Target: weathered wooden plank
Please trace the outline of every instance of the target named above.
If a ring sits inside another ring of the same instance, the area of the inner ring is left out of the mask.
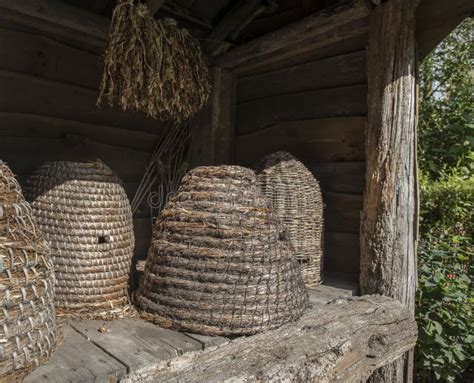
[[[346,297],[355,296],[356,294],[357,286],[354,284],[350,284],[347,282],[344,284],[344,288],[339,288],[331,286],[324,284],[318,286],[312,287],[308,289],[308,293],[311,303],[316,304],[325,304],[335,299]]]
[[[366,67],[366,54],[364,50],[352,53],[310,62],[261,74],[239,78],[237,90],[237,99],[238,103],[246,102],[262,98],[279,95],[320,89],[362,84],[367,82]]]
[[[255,162],[265,155],[278,150],[287,150],[303,161],[310,163],[326,161],[361,161],[365,160],[364,147],[364,129],[366,122],[365,117],[340,117],[336,118],[275,122],[275,124],[269,127],[250,134],[236,136],[236,161],[242,164],[249,165]],[[274,115],[278,113],[278,109],[274,109]],[[243,124],[238,127],[244,130]]]
[[[319,182],[322,189],[326,191],[353,194],[362,194],[365,186],[365,162],[310,162],[305,164],[312,172]]]
[[[328,304],[314,304],[299,321],[285,325],[280,328],[250,337],[243,337],[220,347],[185,355],[176,359],[170,363],[160,363],[127,378],[125,382],[179,382],[183,383],[198,382],[262,382],[285,381],[312,382],[363,382],[378,367],[395,359],[416,344],[417,330],[415,321],[409,310],[394,299],[378,296],[365,296],[340,299]]]
[[[202,349],[205,350],[211,347],[221,345],[229,341],[229,339],[224,337],[218,336],[207,336],[199,334],[189,333],[185,334],[194,339],[202,344]]]
[[[217,64],[222,67],[232,69],[240,68],[251,65],[263,66],[290,56],[313,50],[319,47],[335,43],[358,34],[364,33],[363,26],[367,24],[366,20],[369,13],[369,8],[366,1],[360,0],[354,0],[341,5],[331,7],[304,18],[283,28],[265,35],[239,47],[231,50],[217,58]],[[361,26],[357,23],[362,21]]]
[[[240,104],[237,110],[237,131],[239,135],[252,133],[276,124],[282,122],[299,120],[322,119],[332,117],[355,116],[365,116],[367,112],[367,89],[366,85],[352,86],[318,90],[314,91],[275,96]]]
[[[326,206],[324,212],[325,219],[324,221],[326,230],[336,232],[353,233],[358,234],[360,226],[360,215],[362,210],[363,200],[362,195],[355,195],[330,192],[323,192],[323,200]]]
[[[127,373],[126,366],[121,363],[99,348],[82,336],[69,326],[64,326],[64,339],[52,356],[48,363],[36,369],[25,379],[25,383],[53,383],[76,382],[114,382],[126,377]]]
[[[105,48],[109,24],[109,20],[96,14],[69,5],[63,2],[52,0],[0,0],[0,20],[22,24],[67,41],[77,44],[97,53],[99,53]]]
[[[68,135],[81,136],[99,143],[137,151],[151,153],[155,146],[159,136],[154,134],[144,132],[137,130],[126,129],[78,122],[76,121],[38,115],[16,113],[0,112],[0,119],[2,123],[0,127],[0,137],[25,137],[54,139],[61,140]]]
[[[98,92],[93,90],[18,73],[0,70],[0,108],[0,112],[35,114],[96,124],[146,131],[158,135],[162,129],[162,124],[155,120],[147,117],[141,113],[126,113],[117,108],[111,108],[104,106],[100,109],[95,106]]]
[[[71,135],[66,135],[63,140],[43,138],[17,137],[2,137],[0,141],[0,158],[9,163],[9,165],[16,174],[31,174],[35,168],[44,162],[64,160],[69,161],[87,161],[101,159],[113,169],[123,181],[137,181],[146,165],[150,154],[142,152],[112,146],[96,142],[83,136]]]
[[[414,316],[416,283],[416,256],[418,213],[416,138],[416,112],[417,108],[416,87],[416,64],[415,13],[419,1],[407,0],[394,0],[382,4],[374,9],[370,18],[370,30],[368,46],[368,125],[366,137],[367,159],[366,179],[367,183],[364,195],[364,203],[361,227],[361,274],[360,279],[362,294],[381,294],[397,298]],[[412,379],[413,371],[406,368],[407,356],[384,368],[371,377],[371,382],[406,382]]]
[[[210,71],[210,75],[212,83],[212,91],[208,102],[204,109],[200,115],[200,121],[193,138],[191,160],[192,166],[227,164],[232,164],[234,160],[235,114],[235,81],[232,72],[214,66]]]
[[[0,30],[0,69],[3,69],[32,75],[75,85],[86,87],[92,89],[97,89],[99,85],[102,70],[99,56],[81,50],[56,41],[46,36],[32,33],[10,30],[2,28]]]
[[[324,258],[324,268],[325,272],[334,273],[347,273],[358,274],[360,269],[360,258],[359,235],[351,233],[341,233],[326,231],[324,237],[324,245],[325,249]]]
[[[185,342],[187,351],[200,350],[202,345],[199,342],[190,340],[187,336],[178,332],[174,332],[170,335],[168,330],[164,330],[153,324],[139,319],[124,319],[107,322],[89,320],[71,322],[71,326],[94,344],[104,350],[122,363],[127,366],[127,372],[131,373],[157,362],[171,359],[177,356],[182,352],[182,348],[181,344]],[[176,340],[177,348],[163,341],[163,334],[165,333],[168,339]],[[99,330],[104,324],[106,331],[101,333]]]

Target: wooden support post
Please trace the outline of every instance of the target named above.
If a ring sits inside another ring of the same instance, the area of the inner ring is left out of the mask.
[[[396,298],[414,312],[417,273],[416,264],[417,206],[418,202],[416,168],[416,66],[415,43],[415,12],[418,1],[414,0],[391,0],[375,8],[371,14],[368,47],[368,121],[366,136],[366,186],[361,227],[361,269],[360,282],[362,294],[372,294],[377,293]],[[373,382],[406,382],[411,372],[406,373],[404,366],[406,360],[399,360],[395,364],[379,370],[373,378]]]
[[[191,155],[191,166],[227,164],[233,164],[234,160],[235,118],[235,108],[236,82],[231,71],[217,67],[212,67],[210,70],[210,76],[212,87],[212,91],[207,104],[201,114],[200,122],[195,134],[192,144]]]

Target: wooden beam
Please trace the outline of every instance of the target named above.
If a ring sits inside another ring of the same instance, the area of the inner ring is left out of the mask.
[[[213,55],[221,54],[231,46],[226,41],[227,38],[236,38],[239,32],[254,19],[265,9],[260,0],[240,0],[233,6],[229,12],[225,14],[223,18],[218,23],[206,39],[204,46],[205,51],[210,54]]]
[[[47,34],[95,53],[100,53],[105,49],[110,20],[98,15],[67,4],[63,2],[52,0],[0,0],[0,21],[18,24]]]
[[[147,0],[146,4],[148,7],[151,15],[154,16],[161,7],[165,1],[166,0]]]
[[[410,312],[398,302],[390,298],[378,296],[340,298],[326,304],[314,302],[312,308],[298,321],[267,332],[250,337],[243,337],[218,347],[198,352],[186,354],[171,361],[158,363],[151,367],[130,375],[124,382],[177,382],[253,382],[287,381],[310,382],[363,382],[374,369],[397,358],[415,345],[417,334],[416,324]]]
[[[408,0],[391,0],[375,8],[370,17],[370,29],[368,45],[368,123],[366,135],[366,185],[361,225],[361,269],[360,282],[362,294],[381,294],[399,299],[414,315],[416,282],[417,275],[416,270],[417,196],[416,155],[416,69],[415,38],[415,12],[418,1]],[[381,370],[373,378],[372,382],[404,382],[410,377],[405,374],[403,360]]]
[[[471,0],[452,0],[448,1],[442,0],[422,0],[416,12],[416,32],[417,46],[420,60],[432,51],[437,45],[467,17],[474,12],[474,2]]]
[[[323,10],[300,20],[276,31],[255,39],[216,58],[216,63],[225,68],[241,70],[246,67],[266,65],[328,45],[337,43],[344,40],[367,32],[367,18],[370,11],[370,7],[365,0],[351,0],[350,2]]]
[[[191,152],[191,166],[230,164],[234,164],[235,114],[236,83],[234,76],[231,71],[216,67],[210,68],[210,75],[212,86],[212,91],[207,104],[201,113],[201,118],[193,139]]]

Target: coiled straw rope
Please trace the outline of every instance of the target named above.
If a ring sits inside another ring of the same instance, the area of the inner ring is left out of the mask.
[[[187,30],[178,28],[174,20],[166,19],[155,21],[145,5],[133,0],[119,0],[113,14],[108,44],[105,54],[105,63],[103,76],[100,87],[100,93],[97,103],[98,107],[104,99],[111,107],[115,102],[124,110],[141,111],[161,120],[172,120],[179,122],[186,120],[201,109],[208,100],[210,89],[207,66],[204,62],[199,42],[192,37]]]
[[[17,381],[33,367],[48,359],[57,341],[53,290],[54,279],[51,258],[51,252],[33,217],[32,210],[24,198],[20,187],[7,165],[0,160],[0,294],[2,305],[0,312],[0,380],[8,382]]]

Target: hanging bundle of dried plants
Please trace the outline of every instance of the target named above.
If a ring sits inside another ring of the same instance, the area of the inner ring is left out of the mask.
[[[208,69],[203,59],[199,42],[193,38],[187,30],[178,28],[175,21],[171,19],[155,20],[149,12],[147,6],[133,0],[119,0],[113,14],[109,37],[108,46],[105,53],[104,70],[97,106],[105,101],[112,107],[116,102],[123,110],[142,111],[155,118],[180,122],[186,120],[201,109],[207,101],[210,91]]]

